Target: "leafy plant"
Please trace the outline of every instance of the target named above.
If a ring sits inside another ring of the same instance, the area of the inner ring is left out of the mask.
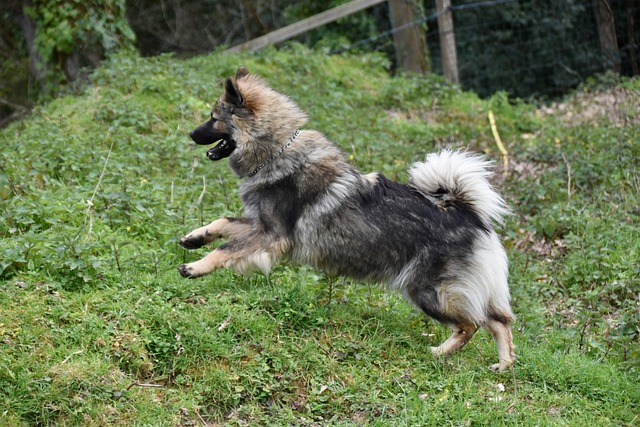
[[[70,82],[77,79],[80,67],[89,66],[96,67],[102,58],[121,49],[131,49],[136,38],[125,17],[125,0],[94,0],[87,2],[55,0],[35,0],[27,5],[24,11],[35,23],[36,32],[32,48],[38,54],[38,62],[32,65],[40,69],[38,75],[43,74],[40,82],[46,98],[56,93],[62,82]]]

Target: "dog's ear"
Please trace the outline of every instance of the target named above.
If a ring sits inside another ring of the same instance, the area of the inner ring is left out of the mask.
[[[240,79],[249,75],[249,72],[247,68],[243,66],[240,66],[237,71],[236,76],[236,80]]]
[[[237,108],[241,108],[244,104],[244,100],[239,90],[235,80],[231,78],[227,78],[225,84],[225,96],[226,100]]]

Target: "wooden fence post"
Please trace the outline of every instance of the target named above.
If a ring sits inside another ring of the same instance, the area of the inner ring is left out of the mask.
[[[452,14],[450,8],[450,0],[436,0],[436,9],[439,32],[440,45],[443,71],[445,78],[454,83],[459,83],[459,79],[457,63],[457,56],[455,42],[455,38],[453,26]]]
[[[407,72],[412,72],[422,74],[431,70],[427,57],[427,50],[424,32],[416,22],[418,19],[418,9],[415,0],[389,0],[389,10],[392,28],[403,28],[393,34],[394,44],[397,63],[397,67]]]

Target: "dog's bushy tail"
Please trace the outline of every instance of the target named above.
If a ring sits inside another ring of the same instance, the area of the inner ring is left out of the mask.
[[[490,174],[491,163],[482,156],[461,150],[446,149],[440,152],[427,155],[426,161],[415,163],[409,171],[411,185],[417,189],[436,204],[441,206],[446,207],[458,202],[468,205],[488,228],[492,227],[494,223],[503,224],[505,216],[511,213],[504,200],[494,189],[487,179]]]

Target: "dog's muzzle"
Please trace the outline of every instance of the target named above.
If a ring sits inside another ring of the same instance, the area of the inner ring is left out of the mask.
[[[216,161],[228,157],[235,150],[236,146],[235,142],[230,139],[222,139],[219,143],[207,151],[207,157],[211,160]]]
[[[190,133],[191,138],[197,145],[208,145],[216,143],[216,145],[207,152],[207,157],[212,160],[219,160],[230,156],[236,147],[236,144],[229,133],[219,131],[215,127],[216,121],[212,119],[199,126]]]

